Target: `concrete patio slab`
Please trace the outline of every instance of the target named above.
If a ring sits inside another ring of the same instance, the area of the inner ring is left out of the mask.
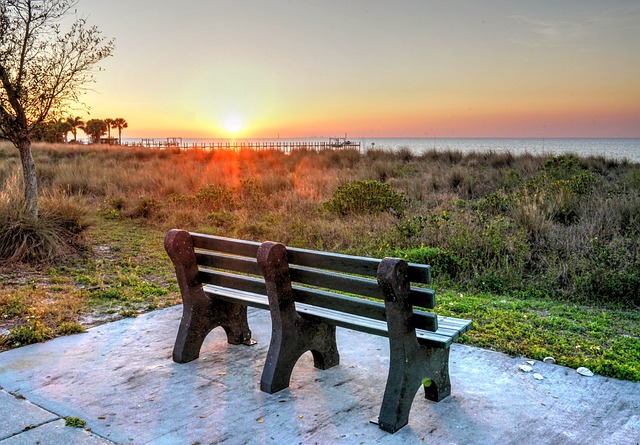
[[[427,402],[420,393],[415,398],[408,426],[391,436],[369,421],[376,420],[384,391],[389,358],[387,339],[338,328],[341,365],[324,371],[314,369],[311,354],[305,354],[294,370],[290,389],[271,395],[259,391],[259,382],[270,339],[270,319],[267,311],[249,309],[249,324],[258,343],[253,347],[227,345],[222,329],[210,333],[198,360],[185,364],[175,364],[170,357],[181,314],[181,305],[96,327],[85,333],[0,353],[0,386],[7,392],[24,397],[31,404],[18,407],[27,413],[34,404],[60,418],[71,416],[85,420],[94,438],[121,444],[325,444],[342,443],[365,444],[640,444],[640,384],[598,376],[584,377],[568,368],[536,361],[530,374],[518,370],[524,359],[462,345],[454,345],[451,355],[452,396],[439,403]],[[10,444],[19,443],[20,436],[41,434],[40,443],[62,443],[45,431],[60,424],[56,420],[12,437]],[[532,372],[541,374],[545,379],[536,381]],[[24,422],[6,428],[17,431]]]

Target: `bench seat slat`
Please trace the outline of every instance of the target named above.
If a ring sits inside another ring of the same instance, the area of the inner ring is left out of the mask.
[[[297,308],[302,304],[307,305],[318,306],[328,310],[339,312],[351,313],[359,317],[366,317],[377,320],[382,321],[386,324],[386,309],[384,303],[372,301],[360,298],[337,294],[317,289],[306,288],[301,286],[293,286],[293,293]],[[417,328],[435,331],[438,328],[436,315],[431,313],[414,309],[413,312],[414,316],[413,321]]]
[[[307,287],[295,285],[293,287],[294,299],[299,302],[316,305],[335,310],[353,312],[362,316],[367,316],[379,320],[386,320],[386,311],[383,303]],[[266,288],[263,279],[203,268],[199,268],[199,279],[202,283],[225,287],[258,294],[266,295]],[[416,327],[423,329],[429,329],[433,330],[437,328],[436,320],[432,313],[414,309]],[[426,289],[417,289],[421,291],[430,291]],[[427,292],[422,293],[429,296]]]
[[[296,307],[298,312],[303,316],[322,321],[342,327],[388,337],[387,322],[302,303],[297,303]],[[423,329],[416,329],[416,335],[419,343],[423,345],[442,348],[448,347],[462,334],[468,331],[473,323],[469,320],[438,316],[437,318],[439,327],[435,332]],[[204,291],[213,294],[219,299],[262,309],[268,309],[268,298],[263,295],[212,285],[204,285]]]
[[[302,304],[296,306],[297,310],[300,315],[319,320],[345,328],[365,332],[376,335],[388,337],[388,331],[386,322],[367,318],[323,308]],[[416,329],[416,334],[418,343],[432,347],[445,348],[449,347],[455,339],[459,337],[459,331],[453,335],[449,332],[444,332],[439,329],[434,332],[421,329]]]
[[[386,320],[386,311],[383,303],[337,294],[316,289],[306,288],[299,286],[293,286],[294,299],[301,304],[316,305],[336,312],[343,311],[352,312],[362,317],[366,317],[382,321]],[[227,295],[232,295],[235,290],[261,295],[266,302],[266,287],[260,279],[210,270],[201,270],[200,277],[201,281],[217,289],[216,295],[220,295],[224,289],[228,289]],[[432,330],[437,329],[437,318],[434,314],[414,309],[414,322],[417,328]],[[232,301],[228,297],[227,301]]]
[[[296,308],[301,316],[325,322],[342,327],[381,336],[388,337],[388,331],[386,322],[315,306],[311,306],[303,303],[297,303]],[[220,300],[241,304],[262,309],[268,309],[268,300],[266,296],[213,285],[204,285],[205,293],[212,294]],[[438,331],[434,332],[416,329],[416,333],[419,343],[441,348],[448,347],[452,341],[451,337],[442,334]]]
[[[269,309],[269,305],[267,296],[249,292],[212,285],[206,285],[202,287],[206,294],[213,294],[218,299],[234,303],[240,303],[245,305],[262,309]]]

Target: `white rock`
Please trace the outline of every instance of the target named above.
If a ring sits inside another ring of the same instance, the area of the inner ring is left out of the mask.
[[[543,360],[543,362],[553,364],[557,363],[556,362],[555,358],[551,357],[545,357]]]
[[[537,373],[535,373],[534,375],[533,373],[533,378],[535,378],[537,380],[543,380],[544,378],[541,374]]]
[[[528,360],[527,363],[532,366],[536,363],[535,362],[534,360]]]
[[[580,367],[576,370],[580,375],[584,376],[588,376],[589,377],[594,375],[594,373],[592,371],[585,367]]]
[[[531,366],[527,365],[519,365],[519,370],[525,372],[530,372],[534,369]]]

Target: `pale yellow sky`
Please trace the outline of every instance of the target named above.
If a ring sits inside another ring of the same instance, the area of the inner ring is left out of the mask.
[[[566,0],[562,1],[478,0],[339,0],[296,1],[272,0],[161,1],[157,0],[79,0],[78,13],[117,41],[115,55],[103,64],[105,71],[96,74],[95,91],[85,96],[92,118],[123,117],[130,123],[123,137],[226,137],[236,128],[240,137],[294,137],[317,136],[394,137],[640,137],[640,2],[636,0]]]

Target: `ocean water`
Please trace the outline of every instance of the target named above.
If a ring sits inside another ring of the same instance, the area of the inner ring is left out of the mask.
[[[406,148],[419,155],[426,150],[456,150],[464,153],[473,152],[510,152],[514,154],[575,154],[579,156],[597,156],[640,163],[640,138],[617,139],[569,138],[554,138],[548,139],[534,138],[389,138],[347,138],[352,142],[360,143],[361,150],[380,149],[395,150]],[[262,142],[266,141],[295,142],[326,142],[329,138],[312,138],[272,139],[263,138],[259,139],[237,139],[236,142]],[[217,138],[203,139],[182,138],[182,143],[186,144],[220,142],[226,142],[230,140]],[[133,139],[123,138],[123,142],[133,144],[140,143],[141,139]],[[156,138],[155,141],[163,141],[165,138]]]
[[[430,149],[443,150],[457,150],[464,153],[471,152],[510,152],[514,154],[530,153],[535,154],[575,154],[579,156],[600,156],[621,160],[625,159],[635,163],[640,163],[640,139],[591,139],[583,138],[569,139],[565,138],[543,139],[529,138],[525,139],[481,138],[477,139],[469,138],[462,138],[458,139],[446,138],[441,139],[435,138],[428,139],[422,138],[382,138],[378,139],[357,139],[366,150],[375,147],[396,150],[402,147],[407,147],[417,154]]]

